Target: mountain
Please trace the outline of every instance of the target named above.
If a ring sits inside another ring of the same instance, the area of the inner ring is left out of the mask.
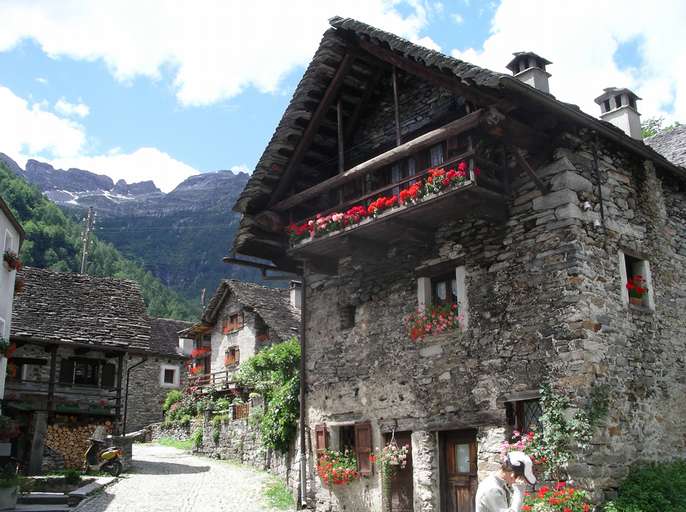
[[[221,279],[230,278],[259,282],[261,278],[256,270],[226,265],[221,259],[228,253],[239,222],[239,215],[230,210],[249,177],[247,173],[227,171],[207,172],[189,177],[168,193],[161,192],[151,180],[129,184],[122,179],[114,183],[111,178],[87,170],[75,169],[62,170],[35,160],[28,160],[25,171],[4,154],[0,153],[0,159],[10,170],[38,187],[49,199],[62,207],[76,220],[82,218],[84,209],[94,206],[97,216],[96,232],[100,239],[111,243],[127,257],[137,262],[165,284],[193,301],[197,301],[204,287],[209,295],[215,290]]]
[[[20,256],[24,264],[66,272],[74,272],[80,268],[81,242],[81,225],[73,220],[41,193],[40,189],[21,178],[16,169],[11,169],[7,162],[0,158],[0,194],[12,210],[26,232],[26,239],[23,244]],[[154,316],[190,320],[196,319],[200,309],[198,304],[193,304],[165,286],[149,272],[125,257],[109,243],[104,242],[94,235],[90,248],[87,270],[88,274],[131,279],[139,283],[150,315]]]

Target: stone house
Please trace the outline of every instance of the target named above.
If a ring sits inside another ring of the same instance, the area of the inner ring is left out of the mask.
[[[3,261],[3,267],[0,273],[0,338],[8,341],[10,333],[13,301],[15,292],[16,271],[10,266],[12,254],[19,254],[25,236],[25,232],[4,200],[0,196],[0,235],[2,239],[2,247],[3,259],[7,252],[9,261]],[[4,386],[6,374],[7,360],[4,354],[0,354],[0,399],[4,398]]]
[[[192,367],[188,382],[191,387],[211,387],[218,390],[235,390],[234,376],[242,361],[246,361],[263,348],[272,344],[287,340],[298,334],[300,315],[298,307],[299,283],[291,283],[290,289],[269,288],[261,285],[233,280],[223,280],[205,307],[200,321],[180,333],[188,341],[187,345],[192,347]]]
[[[17,274],[25,282],[24,289],[15,298],[10,341],[16,348],[10,358],[6,383],[5,412],[16,420],[21,427],[22,434],[13,448],[15,456],[26,463],[31,474],[40,472],[44,454],[48,454],[52,464],[57,459],[75,462],[80,459],[86,439],[76,438],[89,428],[104,424],[113,433],[120,432],[127,387],[127,368],[150,356],[151,328],[139,286],[131,281],[26,267]],[[136,402],[135,395],[142,390],[131,385],[130,404]],[[160,377],[155,375],[154,384]]]
[[[479,68],[351,19],[334,18],[235,208],[243,215],[232,253],[270,260],[274,268],[302,275],[303,355],[301,408],[301,498],[317,510],[393,511],[471,511],[478,479],[498,465],[498,445],[514,427],[526,429],[537,421],[539,385],[547,382],[582,408],[601,385],[608,388],[609,409],[588,450],[568,466],[569,475],[591,491],[595,500],[612,493],[632,462],[640,460],[663,460],[686,456],[685,349],[686,171],[640,141],[637,96],[627,89],[608,88],[596,100],[601,109],[601,120],[555,98],[549,91],[548,61],[530,52],[518,52],[507,66],[514,76]],[[392,434],[411,445],[410,464],[392,480],[390,499],[383,504],[380,477],[367,456]],[[316,476],[316,454],[325,448],[355,451],[362,479],[327,490]],[[403,320],[409,315],[454,303],[461,317],[460,327],[412,341]],[[640,275],[647,290],[637,301],[625,287]],[[430,178],[442,181],[420,198],[411,187]]]
[[[188,378],[187,363],[188,353],[184,353],[179,333],[193,325],[189,322],[162,318],[150,318],[151,332],[150,349],[145,359],[141,360],[135,355],[129,355],[128,399],[125,404],[124,432],[133,432],[149,425],[163,420],[163,403],[170,390],[184,388]]]

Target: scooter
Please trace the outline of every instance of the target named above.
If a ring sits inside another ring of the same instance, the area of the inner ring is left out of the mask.
[[[90,438],[90,444],[84,455],[84,472],[89,470],[94,471],[104,471],[115,477],[119,476],[122,471],[123,466],[120,460],[123,456],[123,452],[119,449],[115,447],[109,447],[105,448],[105,442],[101,440]]]

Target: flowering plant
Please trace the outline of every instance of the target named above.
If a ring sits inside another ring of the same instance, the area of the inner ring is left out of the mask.
[[[396,467],[403,469],[406,467],[409,449],[409,445],[398,446],[394,439],[389,444],[377,450],[369,456],[370,462],[379,464],[383,471]]]
[[[22,263],[18,256],[16,252],[10,250],[4,251],[3,259],[7,265],[10,270],[21,270],[22,266]]]
[[[640,275],[634,275],[627,280],[626,287],[630,297],[638,299],[642,299],[648,290],[645,284],[644,278]]]
[[[201,347],[203,348],[196,348],[191,351],[190,358],[192,359],[196,359],[201,358],[205,356],[211,352],[210,348],[205,347]]]
[[[544,464],[547,460],[544,454],[539,456],[540,446],[540,436],[537,436],[535,432],[531,431],[525,434],[524,434],[516,430],[512,434],[510,441],[505,440],[501,443],[500,454],[500,458],[503,462],[507,459],[507,454],[511,451],[521,451],[527,454],[531,457],[534,464]]]
[[[204,369],[201,365],[195,365],[190,368],[190,373],[195,376],[199,375],[199,374],[203,373]]]
[[[345,212],[338,212],[323,216],[318,213],[314,219],[310,219],[300,224],[292,223],[286,228],[292,244],[339,230],[360,223],[366,218],[375,217],[385,211],[398,207],[416,204],[429,194],[435,194],[464,184],[468,177],[468,164],[463,161],[458,164],[456,169],[434,168],[427,170],[427,177],[423,180],[419,179],[408,187],[400,191],[398,195],[394,195],[390,197],[380,196],[375,199],[367,206],[354,206]],[[481,170],[474,168],[474,174],[478,176]]]
[[[341,452],[326,450],[319,458],[317,466],[317,472],[322,481],[328,485],[334,485],[349,484],[353,481],[359,478],[359,473],[357,470],[357,462],[355,457],[349,451]]]
[[[444,305],[433,305],[423,310],[419,309],[410,315],[405,319],[405,325],[410,338],[414,341],[421,341],[425,336],[437,334],[448,330],[459,329],[461,318],[458,314],[457,304],[446,304]]]
[[[590,512],[591,507],[587,502],[587,494],[583,491],[575,488],[565,481],[560,481],[552,488],[545,486],[541,486],[537,492],[533,494],[529,493],[525,494],[524,504],[521,510],[525,512]]]

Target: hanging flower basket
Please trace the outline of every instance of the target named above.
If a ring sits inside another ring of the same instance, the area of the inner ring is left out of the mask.
[[[396,443],[394,436],[393,436],[390,442],[382,448],[376,450],[374,454],[370,455],[370,461],[379,464],[383,470],[391,466],[394,469],[404,469],[407,464],[408,454],[410,448],[408,444],[400,446]]]
[[[18,256],[16,252],[8,250],[4,252],[3,259],[5,263],[10,271],[19,271],[22,267],[22,263]]]

